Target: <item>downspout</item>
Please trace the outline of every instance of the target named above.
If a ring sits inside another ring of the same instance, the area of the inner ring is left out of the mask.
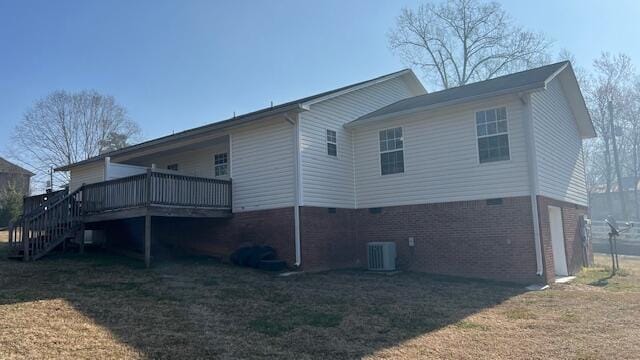
[[[539,213],[537,198],[538,189],[537,168],[537,161],[535,143],[534,130],[531,101],[531,93],[520,94],[520,99],[525,107],[526,133],[525,136],[527,148],[528,169],[531,205],[533,224],[536,261],[536,276],[543,276],[543,265],[541,241]]]
[[[285,119],[294,126],[293,138],[294,146],[294,172],[295,182],[294,180],[295,187],[294,194],[295,192],[294,215],[294,232],[295,254],[295,267],[300,267],[301,263],[301,244],[300,240],[301,236],[300,225],[300,207],[302,203],[301,174],[301,163],[300,140],[299,117],[297,114],[295,120],[291,118],[288,114],[285,114]]]

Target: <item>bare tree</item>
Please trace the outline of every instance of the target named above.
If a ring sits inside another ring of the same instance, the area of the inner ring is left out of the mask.
[[[629,150],[633,148],[632,133],[626,130],[624,114],[629,102],[630,82],[634,75],[634,70],[630,58],[622,53],[614,56],[608,53],[602,53],[600,57],[593,62],[595,73],[585,92],[587,103],[599,138],[594,140],[594,159],[598,159],[601,164],[593,164],[587,168],[591,170],[599,169],[601,174],[597,177],[604,182],[608,210],[612,209],[611,194],[614,182],[618,183],[619,190],[623,190],[622,177],[625,166],[628,170],[633,167],[632,161],[633,157]],[[625,207],[621,192],[621,207]],[[622,154],[616,162],[616,153]],[[608,108],[611,102],[611,114]]]
[[[397,19],[396,27],[389,34],[389,44],[408,64],[422,69],[429,80],[440,87],[447,88],[485,79],[536,66],[546,61],[546,52],[551,43],[541,34],[530,32],[514,24],[511,19],[498,3],[494,2],[485,3],[478,0],[448,0],[442,3],[427,3],[415,9],[404,8]]]
[[[24,163],[30,164],[40,175],[46,174],[50,167],[59,167],[95,156],[106,149],[112,150],[118,147],[126,146],[128,142],[134,140],[140,133],[138,125],[128,117],[125,109],[111,96],[103,95],[95,91],[84,91],[73,93],[62,91],[55,91],[44,98],[36,101],[32,107],[26,111],[21,122],[15,128],[12,145],[13,156]],[[64,176],[59,180],[66,181]]]

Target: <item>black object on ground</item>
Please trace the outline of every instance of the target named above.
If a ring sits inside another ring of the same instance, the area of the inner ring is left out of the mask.
[[[234,264],[242,266],[246,266],[254,268],[262,268],[260,264],[263,261],[272,261],[277,260],[276,250],[269,246],[260,246],[254,246],[244,247],[240,248],[231,254],[230,259]]]

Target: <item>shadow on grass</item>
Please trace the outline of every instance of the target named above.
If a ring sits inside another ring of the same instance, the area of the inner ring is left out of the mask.
[[[463,320],[468,316],[499,304],[523,291],[521,287],[503,283],[410,273],[387,276],[358,271],[340,271],[284,277],[252,270],[224,265],[206,258],[184,258],[178,261],[157,262],[151,269],[144,269],[139,261],[101,253],[47,257],[37,262],[23,263],[0,259],[0,273],[8,275],[0,278],[0,305],[61,298],[66,300],[78,310],[112,333],[120,341],[133,347],[149,358],[199,358],[220,357],[243,358],[359,358],[449,325],[454,325],[467,331],[486,331],[486,326]],[[530,317],[529,313],[513,313],[514,318]]]

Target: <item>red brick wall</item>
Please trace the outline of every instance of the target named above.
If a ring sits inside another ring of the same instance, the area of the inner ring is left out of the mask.
[[[503,198],[503,204],[489,206],[486,200],[386,207],[375,213],[367,209],[336,209],[334,214],[326,208],[300,207],[302,268],[309,271],[350,267],[366,267],[366,243],[372,241],[393,241],[397,244],[399,268],[442,274],[523,282],[541,281],[536,275],[535,249],[529,197]],[[229,219],[195,219],[155,218],[153,224],[154,241],[181,246],[199,253],[218,255],[228,255],[240,246],[261,244],[273,246],[278,252],[280,258],[293,265],[295,261],[294,216],[293,208],[275,209],[236,213]],[[562,207],[568,266],[571,273],[577,272],[584,263],[577,217],[586,213],[586,208],[545,198],[539,197],[541,232],[546,281],[553,281],[554,275],[547,205]],[[408,247],[408,237],[414,237],[416,247]],[[139,238],[138,232],[131,230],[131,237]],[[142,228],[133,224],[126,229]],[[119,231],[120,237],[128,231]]]
[[[320,270],[363,266],[362,247],[356,240],[355,232],[356,228],[354,223],[355,209],[335,209],[335,213],[330,213],[327,208],[311,207],[306,206],[300,208],[301,238],[301,250],[302,268],[306,270]]]
[[[367,209],[338,209],[336,214],[329,213],[326,208],[303,207],[301,211],[302,231],[301,235],[303,268],[307,270],[329,267],[366,266],[366,243],[372,241],[393,241],[397,243],[398,265],[402,268],[433,273],[524,282],[541,281],[536,275],[535,251],[530,197],[504,198],[502,205],[487,205],[486,200],[387,207],[381,209],[380,213],[372,213]],[[415,248],[408,247],[408,237],[414,237]],[[350,224],[354,230],[343,230]]]
[[[569,274],[574,274],[580,271],[582,266],[586,266],[585,257],[579,226],[579,217],[587,214],[587,207],[539,196],[537,198],[539,210],[540,230],[543,252],[544,272],[544,276],[547,282],[554,282],[555,275],[552,244],[550,231],[548,206],[556,206],[561,208],[567,260],[567,265]],[[591,247],[587,249],[587,256],[592,259],[593,255]]]
[[[285,260],[289,265],[293,265],[295,261],[294,224],[294,213],[292,208],[284,208],[234,213],[232,218],[226,219],[187,219],[165,218],[160,221],[154,220],[153,232],[154,240],[166,243],[176,244],[197,253],[227,256],[239,247],[247,245],[268,245],[275,248],[279,258]]]

